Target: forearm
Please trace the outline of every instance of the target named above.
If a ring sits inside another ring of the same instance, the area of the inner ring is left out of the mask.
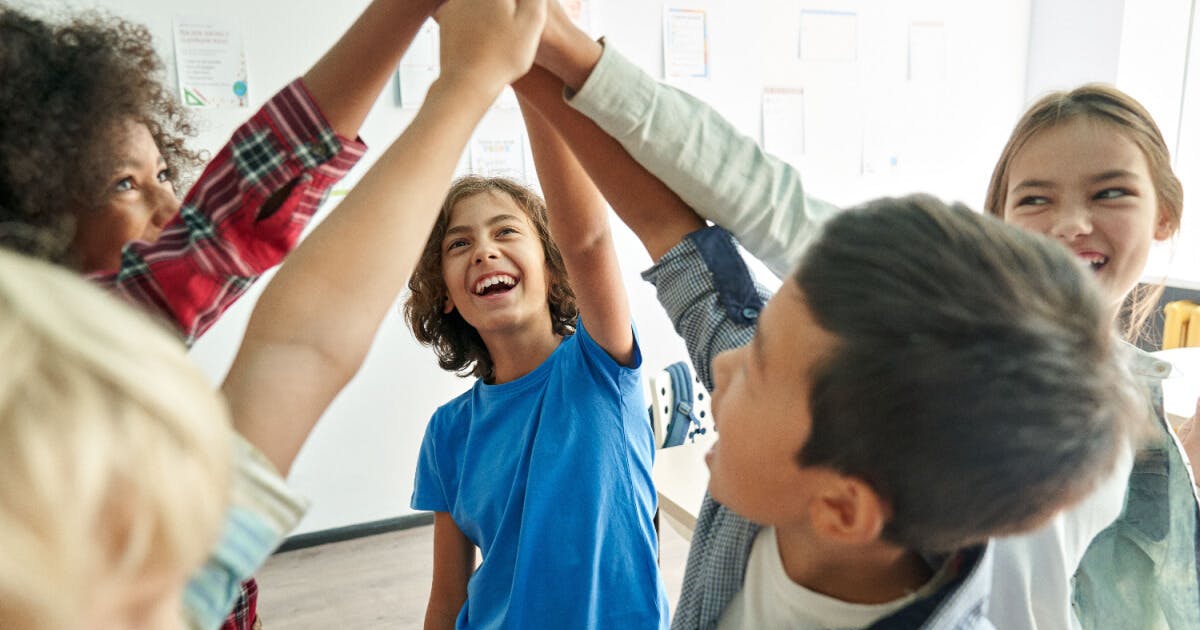
[[[817,225],[837,209],[832,205],[806,196],[798,170],[764,152],[755,139],[743,134],[707,104],[672,87],[661,84],[611,50],[604,50],[599,61],[592,61],[596,47],[587,47],[577,35],[559,40],[573,52],[544,53],[541,58],[552,59],[569,83],[580,75],[587,77],[570,101],[571,106],[586,114],[701,216],[729,229],[749,251],[765,261],[778,276],[790,272]],[[553,45],[543,41],[544,49]]]
[[[225,383],[237,429],[286,474],[318,416],[359,367],[382,320],[394,302],[424,245],[463,146],[498,91],[454,78],[436,81],[416,118],[339,206],[288,260],[265,291],[252,316],[243,344]],[[285,428],[278,425],[283,417],[291,424]]]
[[[669,189],[634,160],[619,143],[588,119],[568,106],[561,97],[563,83],[542,68],[535,68],[514,85],[523,102],[537,109],[541,116],[552,125],[585,168],[590,181],[595,183],[618,215],[638,236],[653,259],[657,260],[687,234],[703,227],[705,223]]]
[[[573,152],[546,119],[522,97],[521,106],[528,132],[535,164],[547,203],[550,232],[560,251],[575,293],[580,315],[592,337],[620,365],[630,365],[634,357],[634,343],[629,305],[608,219],[608,210],[603,198]]]
[[[424,22],[440,4],[442,0],[374,0],[342,37],[302,78],[337,133],[353,139],[367,114]]]

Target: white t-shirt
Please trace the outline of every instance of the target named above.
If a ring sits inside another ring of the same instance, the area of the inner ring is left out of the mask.
[[[795,583],[786,575],[778,548],[775,528],[763,528],[755,538],[747,566],[742,590],[733,598],[723,612],[718,626],[719,630],[747,628],[766,630],[777,628],[795,630],[858,630],[902,608],[921,595],[940,585],[944,580],[942,571],[919,591],[890,602],[870,605],[849,603],[817,593]]]
[[[1006,630],[1077,630],[1079,626],[1071,607],[1071,580],[1092,540],[1121,514],[1133,461],[1131,449],[1125,448],[1119,456],[1112,473],[1078,504],[1058,514],[1032,533],[999,539],[994,541],[993,576],[987,616],[994,626]]]

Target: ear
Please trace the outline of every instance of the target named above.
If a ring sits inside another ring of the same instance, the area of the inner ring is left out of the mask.
[[[830,471],[831,478],[825,483],[810,505],[811,514],[814,531],[824,537],[846,544],[862,544],[872,542],[879,538],[884,527],[891,517],[891,506],[868,484],[859,478],[846,476]]]
[[[453,311],[455,307],[454,303],[452,299],[449,295],[444,296],[443,314],[449,314]]]
[[[1160,206],[1153,236],[1154,240],[1159,241],[1164,241],[1171,237],[1175,231],[1177,226],[1171,220],[1166,212]]]

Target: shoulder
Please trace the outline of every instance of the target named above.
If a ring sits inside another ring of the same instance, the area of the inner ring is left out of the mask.
[[[579,357],[587,363],[599,366],[605,373],[626,373],[639,374],[642,360],[639,337],[635,326],[633,330],[634,356],[630,366],[621,365],[592,337],[581,319],[576,319],[576,332],[563,340],[563,346],[556,355],[563,355],[555,359],[560,361],[572,357]]]

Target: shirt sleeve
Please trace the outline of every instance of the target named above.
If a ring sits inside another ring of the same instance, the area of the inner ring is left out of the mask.
[[[446,495],[438,468],[436,427],[438,415],[436,413],[427,427],[422,443],[418,459],[413,493],[410,502],[410,507],[415,510],[424,510],[438,512],[450,512],[451,507]]]
[[[241,591],[240,584],[256,571],[296,525],[307,509],[307,503],[288,488],[284,480],[260,452],[235,433],[235,465],[231,504],[227,512],[222,534],[204,566],[188,580],[184,595],[184,607],[190,628],[208,630],[218,628],[234,605]]]
[[[638,162],[667,185],[701,216],[729,230],[747,250],[781,277],[791,271],[818,224],[839,210],[832,204],[806,195],[798,170],[764,151],[755,140],[741,133],[709,105],[677,89],[658,82],[622,56],[610,45],[606,45],[599,62],[581,89],[567,101],[616,139]]]
[[[710,227],[691,233],[642,275],[656,287],[657,295],[678,333],[684,340],[698,377],[709,391],[713,391],[711,361],[721,351],[742,346],[750,341],[756,329],[758,316],[770,296],[768,291],[756,283],[730,234],[720,227]]]
[[[231,306],[260,275],[280,262],[293,247],[332,187],[358,162],[367,149],[361,141],[339,137],[331,127],[299,78],[271,98],[251,119],[236,130],[228,143],[214,157],[184,198],[179,214],[165,227],[156,243],[134,242],[124,247],[118,272],[94,274],[91,279],[133,302],[145,306],[173,323],[189,346]],[[260,216],[265,202],[283,191],[279,207],[268,216]]]

